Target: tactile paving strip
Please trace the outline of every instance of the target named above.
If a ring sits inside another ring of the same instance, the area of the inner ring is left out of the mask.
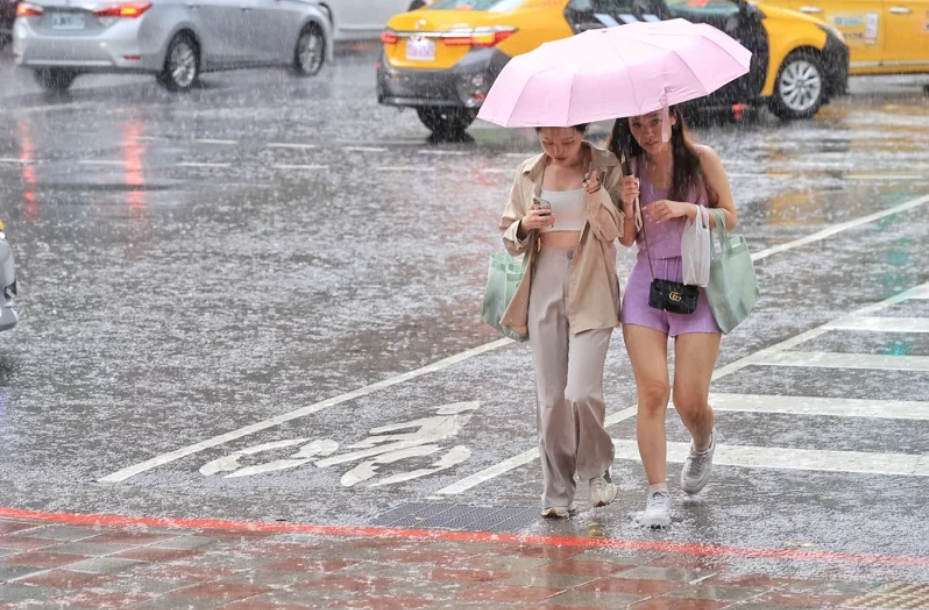
[[[929,585],[897,583],[893,583],[881,587],[867,594],[844,602],[843,608],[860,608],[886,610],[929,610]]]
[[[445,529],[463,531],[475,531],[518,532],[539,521],[539,509],[526,507],[496,507],[444,504],[407,504],[395,508],[378,516],[372,521],[372,525],[386,527]]]

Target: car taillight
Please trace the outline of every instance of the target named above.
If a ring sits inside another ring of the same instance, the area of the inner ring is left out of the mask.
[[[492,28],[480,28],[469,30],[454,30],[443,36],[443,42],[449,46],[462,46],[493,47],[510,37],[517,31],[516,28],[507,26],[499,26]]]
[[[137,18],[146,12],[152,6],[151,2],[123,2],[111,4],[94,11],[95,17],[118,18]]]
[[[16,13],[18,17],[39,17],[44,13],[44,9],[36,5],[26,2],[21,2],[17,7]]]
[[[397,34],[391,30],[387,30],[381,33],[380,39],[383,44],[388,45],[392,45],[397,43],[399,38]]]

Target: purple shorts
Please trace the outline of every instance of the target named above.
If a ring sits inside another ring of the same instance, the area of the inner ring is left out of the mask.
[[[650,271],[647,257],[638,257],[634,265],[626,287],[622,309],[622,323],[647,327],[660,331],[671,337],[693,333],[722,333],[709,306],[704,290],[700,288],[697,308],[693,314],[675,314],[652,308],[648,306],[649,289],[653,278]],[[682,281],[682,259],[678,258],[653,259],[655,273],[659,278],[678,282]]]

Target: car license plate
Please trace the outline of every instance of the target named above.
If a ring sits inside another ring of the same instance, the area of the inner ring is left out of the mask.
[[[435,59],[435,41],[424,38],[411,38],[407,40],[406,49],[406,59],[412,61],[431,61]]]
[[[56,30],[67,30],[72,31],[85,29],[85,20],[84,15],[71,13],[57,13],[52,15],[52,28]]]

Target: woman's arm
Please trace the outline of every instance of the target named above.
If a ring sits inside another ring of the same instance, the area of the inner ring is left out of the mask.
[[[618,186],[620,177],[616,171],[606,171],[601,181],[597,172],[592,172],[590,189],[596,189],[592,193],[588,189],[587,202],[587,212],[592,231],[595,237],[600,240],[609,242],[621,238],[624,232],[624,214],[617,208],[618,196]]]

